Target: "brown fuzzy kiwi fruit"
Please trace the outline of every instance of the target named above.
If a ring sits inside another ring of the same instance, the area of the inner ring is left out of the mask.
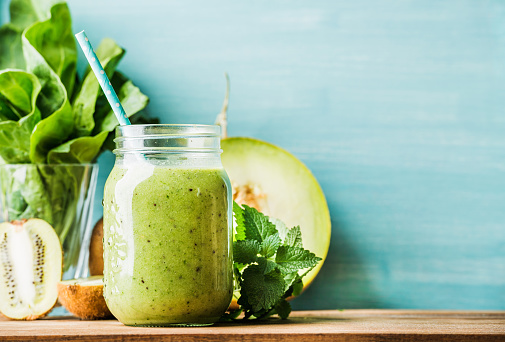
[[[61,280],[62,272],[62,249],[59,239],[52,226],[45,221],[40,219],[19,220],[0,224],[0,312],[8,318],[18,320],[33,320],[44,316],[51,311],[57,301],[57,294],[56,283]]]
[[[57,287],[59,300],[61,303],[69,312],[82,319],[99,319],[111,317],[112,315],[107,306],[103,294],[103,281],[102,276],[93,276],[88,278],[82,278],[58,282]]]
[[[103,253],[103,218],[101,218],[96,224],[93,230],[90,243],[89,254],[89,270],[91,276],[96,275],[103,275],[104,264]]]

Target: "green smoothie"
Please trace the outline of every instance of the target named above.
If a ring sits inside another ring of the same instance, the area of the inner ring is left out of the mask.
[[[228,202],[229,182],[224,170],[219,168],[174,168],[141,164],[127,167],[116,164],[105,185],[104,202],[104,274],[105,286],[104,293],[109,309],[123,324],[157,326],[177,324],[208,324],[217,321],[227,308],[232,298],[233,285],[230,225],[231,214]]]

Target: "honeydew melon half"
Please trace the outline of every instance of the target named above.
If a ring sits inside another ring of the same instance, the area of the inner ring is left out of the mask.
[[[232,137],[221,140],[223,165],[231,181],[233,190],[233,199],[240,204],[246,204],[253,207],[272,218],[281,219],[289,228],[299,225],[302,235],[303,247],[323,259],[318,265],[303,278],[304,289],[310,284],[319,272],[328,253],[331,231],[331,223],[327,203],[321,187],[308,168],[297,158],[285,150],[269,143],[257,139],[242,137]]]

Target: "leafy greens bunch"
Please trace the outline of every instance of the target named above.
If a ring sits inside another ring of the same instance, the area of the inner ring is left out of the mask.
[[[99,153],[105,141],[118,123],[103,94],[93,73],[88,70],[84,76],[82,82],[78,80],[76,71],[77,57],[77,50],[74,36],[72,32],[70,12],[65,2],[50,0],[12,0],[10,4],[11,21],[0,28],[0,156],[5,163],[88,163],[93,161]],[[148,99],[132,82],[115,70],[125,51],[110,39],[103,39],[96,52],[120,97],[129,116],[145,108]]]
[[[41,218],[52,224],[64,245],[76,217],[76,208],[80,195],[80,182],[83,178],[81,169],[68,164],[84,164],[93,162],[101,151],[112,144],[112,132],[118,123],[93,73],[88,70],[80,80],[77,74],[77,49],[71,26],[71,17],[67,4],[61,0],[12,0],[10,4],[10,22],[0,27],[0,164],[27,164],[22,177],[4,170],[1,179],[3,191],[7,198],[2,200],[4,208],[9,214],[8,220],[36,217]],[[126,52],[111,39],[103,39],[96,52],[128,115],[136,114],[147,105],[148,99],[136,86],[115,68]],[[52,169],[42,164],[63,164],[68,166]]]
[[[233,209],[236,225],[235,240],[233,244],[234,266],[234,272],[238,302],[240,309],[224,315],[221,320],[235,320],[243,311],[245,320],[253,316],[261,320],[277,313],[283,319],[288,317],[292,308],[286,298],[300,294],[303,288],[302,278],[323,259],[303,248],[301,232],[299,225],[289,229],[279,220],[271,218],[246,205],[241,206],[235,203]],[[301,270],[305,271],[300,275]]]

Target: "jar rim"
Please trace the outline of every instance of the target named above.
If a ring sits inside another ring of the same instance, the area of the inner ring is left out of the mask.
[[[141,125],[134,125],[118,126],[116,129],[116,137],[114,140],[116,147],[113,151],[116,155],[127,153],[157,154],[164,153],[221,153],[220,145],[221,133],[221,127],[217,125],[185,124],[145,124]]]
[[[100,165],[99,164],[95,162],[96,163],[10,163],[0,164],[0,168],[13,167],[27,167],[25,166],[34,167],[87,167],[97,167]]]
[[[116,127],[116,139],[131,138],[136,138],[154,136],[195,136],[220,137],[221,133],[221,127],[217,125],[191,124],[142,124],[136,125],[125,125]]]

